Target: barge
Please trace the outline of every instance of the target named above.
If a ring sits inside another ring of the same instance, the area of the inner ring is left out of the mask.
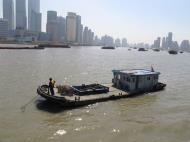
[[[160,74],[159,72],[155,72],[151,70],[136,69],[134,70],[113,70],[113,75],[112,84],[108,85],[94,84],[86,85],[84,84],[80,86],[58,86],[54,88],[55,94],[56,95],[51,95],[49,90],[49,86],[47,85],[42,85],[38,87],[37,92],[40,96],[51,102],[58,104],[59,104],[64,107],[74,108],[88,105],[100,102],[103,102],[112,100],[116,100],[124,98],[135,97],[133,96],[139,95],[150,92],[154,92],[163,90],[166,86],[166,84],[158,82],[158,79]]]
[[[41,48],[72,48],[68,45],[60,44],[39,44],[38,47]]]
[[[174,50],[169,50],[168,53],[173,55],[177,55],[178,53],[178,51]]]
[[[116,48],[112,46],[105,46],[100,49],[109,49],[107,50],[111,49],[109,50],[115,50]]]

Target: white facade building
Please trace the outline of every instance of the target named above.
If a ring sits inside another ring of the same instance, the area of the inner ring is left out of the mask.
[[[77,30],[77,17],[76,13],[69,12],[66,18],[66,36],[67,42],[76,42]]]

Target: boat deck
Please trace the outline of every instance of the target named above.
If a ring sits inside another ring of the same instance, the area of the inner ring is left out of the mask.
[[[105,85],[103,86],[109,87],[109,92],[107,93],[98,94],[94,95],[94,94],[92,95],[80,96],[80,100],[78,101],[87,101],[98,100],[107,99],[113,96],[117,98],[118,97],[125,97],[129,96],[129,93],[126,92],[113,87],[111,86],[113,85]],[[76,97],[78,100],[79,96],[75,95],[71,96],[62,96],[58,93],[55,93],[55,96],[59,97],[63,97],[69,101],[76,101]],[[55,89],[55,92],[57,92],[57,89]]]

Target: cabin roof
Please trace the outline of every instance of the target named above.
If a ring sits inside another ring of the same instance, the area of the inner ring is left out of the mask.
[[[154,72],[150,70],[140,69],[134,69],[130,70],[113,70],[114,73],[125,74],[137,76],[150,75],[154,75],[159,74],[157,75],[161,74],[158,72]]]

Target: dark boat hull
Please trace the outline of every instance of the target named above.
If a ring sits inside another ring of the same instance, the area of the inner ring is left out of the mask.
[[[167,52],[170,54],[177,55],[178,53],[178,52],[174,50],[171,50]]]
[[[102,49],[109,49],[114,50],[115,48],[116,47],[108,46],[104,46],[106,47],[102,47]]]

